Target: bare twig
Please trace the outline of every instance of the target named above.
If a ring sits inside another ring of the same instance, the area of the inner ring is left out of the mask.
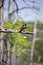
[[[30,5],[24,0],[22,1],[28,6]]]
[[[31,6],[27,7],[18,8],[18,11],[26,9],[36,9],[38,12],[38,8],[34,6],[30,7]],[[17,9],[15,9],[12,13],[8,14],[11,15],[16,12],[17,12]]]
[[[16,12],[18,13],[18,5],[16,1],[17,0],[13,0],[16,5],[16,10],[17,8]]]

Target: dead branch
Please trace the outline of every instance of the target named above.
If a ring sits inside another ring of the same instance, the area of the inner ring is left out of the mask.
[[[16,6],[16,10],[17,8],[16,12],[18,13],[18,5],[16,1],[17,0],[13,0]]]
[[[18,8],[18,11],[26,9],[36,9],[38,12],[39,10],[40,9],[34,6],[30,7],[31,6],[27,7]],[[17,9],[15,9],[12,13],[8,14],[11,15],[16,12],[17,12]]]

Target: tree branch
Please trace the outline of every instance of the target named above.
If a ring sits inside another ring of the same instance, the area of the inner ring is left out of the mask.
[[[24,0],[22,1],[28,6],[30,5]]]
[[[26,9],[34,9],[38,11],[39,11],[39,8],[38,8],[34,6],[30,7],[31,6],[27,7],[18,8],[18,11]],[[16,12],[17,12],[17,9],[15,9],[12,13],[8,14],[11,15]]]
[[[13,0],[16,5],[16,10],[17,8],[16,12],[18,13],[18,5],[16,1],[14,0]]]
[[[29,34],[34,35],[34,32],[28,32],[30,31],[26,32],[23,32],[23,28],[20,32],[20,30],[16,30],[8,29],[4,30],[6,29],[0,29],[0,34],[1,32],[6,33],[18,33],[25,34]]]

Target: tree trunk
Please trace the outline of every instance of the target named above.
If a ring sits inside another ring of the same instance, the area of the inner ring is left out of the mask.
[[[9,0],[8,3],[8,22],[12,21],[11,20],[11,16],[9,15],[12,11],[12,0]]]
[[[7,65],[10,65],[10,48],[9,37],[6,37],[6,41],[8,53],[7,54],[8,59],[7,57]]]
[[[0,33],[0,64],[2,64],[2,60],[3,54],[3,33]],[[0,11],[0,29],[3,29],[3,8],[1,8]]]
[[[12,49],[11,56],[11,65],[16,65],[16,60],[15,49],[15,45]]]
[[[32,42],[33,44],[32,45],[30,57],[30,65],[34,65],[32,64],[33,58],[34,50],[35,42],[36,36],[37,28],[36,30],[37,22],[38,21],[35,21],[34,26],[34,32],[33,30],[34,33]]]

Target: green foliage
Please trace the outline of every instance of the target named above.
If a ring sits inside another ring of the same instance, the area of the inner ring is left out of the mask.
[[[29,64],[25,61],[24,63],[24,61],[20,61],[20,64],[18,65],[27,65]]]
[[[30,51],[30,49],[32,44],[31,40],[32,42],[32,35],[27,34],[29,35],[25,34],[27,35],[19,33],[18,33],[5,33],[4,35],[5,39],[7,35],[10,39],[9,38],[9,42],[11,46],[11,50],[15,45],[15,50],[16,56],[20,57],[18,56],[23,55],[21,56],[26,57],[26,55],[29,55]],[[25,32],[29,32],[28,31],[32,32],[34,27],[34,24],[32,22],[28,22],[24,23],[22,20],[18,19],[17,18],[16,22],[12,23],[13,22],[4,22],[4,28],[9,29],[20,30],[23,25],[26,24],[26,29],[22,30]],[[36,41],[35,45],[34,54],[34,59],[33,57],[34,61],[38,61],[37,60],[40,55],[42,59],[43,57],[43,41],[38,41],[40,40]],[[39,32],[38,31],[36,37],[41,38],[43,38],[43,33]],[[37,27],[40,31],[41,28],[42,30],[43,24],[40,24],[40,27],[39,24],[38,22]],[[27,61],[23,62],[25,61],[21,61],[20,64],[21,65],[27,65],[27,63],[24,63]],[[26,50],[27,48],[28,50],[29,51]],[[25,39],[25,37],[26,37],[26,38]]]
[[[9,22],[4,22],[3,26],[4,24],[4,28],[9,29],[13,29],[13,23],[11,22],[7,23]]]
[[[31,46],[31,41],[27,38],[30,38],[31,40],[32,36],[30,35],[26,35],[27,39],[24,38],[25,35],[24,35],[20,33],[7,33],[3,35],[6,37],[6,35],[10,37],[9,41],[12,49],[14,45],[16,50],[15,49],[16,53],[17,57],[18,56],[22,54],[25,54],[23,55],[27,54],[26,50],[24,49],[32,47]],[[4,22],[4,28],[11,29],[20,30],[23,24],[25,24],[22,20],[18,19],[17,19],[15,23],[9,22]],[[33,23],[26,23],[26,28],[27,29],[23,30],[24,32],[29,31],[33,31]],[[29,48],[28,50],[30,50]]]
[[[37,32],[37,37],[43,39],[43,32]]]
[[[39,40],[36,40],[35,44],[34,55],[34,61],[40,63],[42,63],[43,61],[43,32],[40,31],[43,30],[43,23],[38,23],[37,26],[38,31],[39,30],[36,35],[36,38],[39,38]],[[40,57],[40,59],[38,58]],[[39,62],[38,60],[39,59]]]
[[[17,19],[13,26],[15,28],[13,29],[19,30],[20,30],[20,29],[24,23],[24,22],[19,19]]]
[[[42,30],[43,28],[43,23],[38,23],[37,25],[37,29]]]

